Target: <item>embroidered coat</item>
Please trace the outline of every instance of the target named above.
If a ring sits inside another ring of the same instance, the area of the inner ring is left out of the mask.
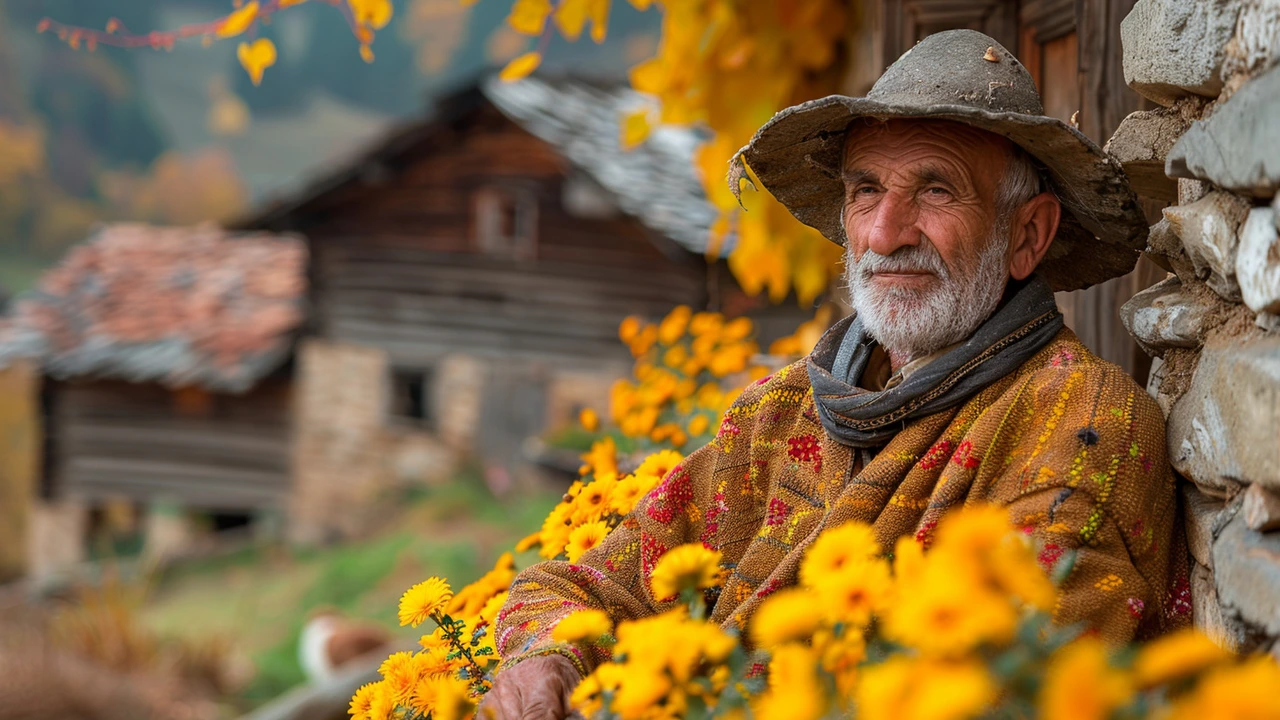
[[[1096,357],[1066,328],[1032,359],[961,406],[910,422],[865,464],[858,451],[829,438],[820,422],[803,360],[748,388],[728,412],[715,440],[686,457],[606,540],[573,563],[551,561],[528,568],[517,577],[496,623],[496,639],[506,667],[534,654],[564,653],[585,672],[605,658],[580,656],[575,649],[553,646],[549,633],[559,620],[581,608],[599,608],[618,621],[660,612],[668,607],[655,601],[647,582],[658,557],[676,545],[697,541],[722,552],[728,579],[710,606],[712,620],[740,628],[766,595],[794,583],[805,550],[822,530],[854,519],[871,523],[885,548],[907,533],[926,545],[941,514],[964,503],[995,502],[1008,507],[1013,522],[1038,537],[1041,563],[1051,567],[1069,549],[1078,551],[1054,615],[1059,622],[1086,621],[1108,640],[1121,641],[1154,635],[1190,621],[1190,600],[1185,547],[1172,472],[1166,460],[1163,414],[1147,393],[1119,368]]]

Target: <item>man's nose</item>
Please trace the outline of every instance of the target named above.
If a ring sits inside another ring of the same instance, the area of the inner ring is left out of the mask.
[[[921,232],[915,227],[918,216],[918,208],[910,194],[891,190],[884,194],[877,206],[868,240],[868,249],[886,257],[905,245],[918,245]]]

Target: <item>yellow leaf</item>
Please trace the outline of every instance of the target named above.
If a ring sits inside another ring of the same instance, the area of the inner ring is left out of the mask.
[[[239,35],[249,28],[257,17],[259,6],[258,0],[253,0],[231,14],[223,20],[216,33],[219,37],[226,38]]]
[[[540,65],[542,58],[541,54],[537,52],[528,52],[512,60],[499,74],[500,79],[505,82],[512,82],[526,77]]]
[[[621,145],[623,150],[629,150],[645,141],[651,132],[648,108],[626,114],[622,122]]]
[[[237,49],[237,58],[248,74],[255,86],[260,84],[264,70],[275,64],[277,57],[276,48],[271,40],[266,38],[259,38],[251,43],[245,42],[240,43]]]
[[[565,38],[572,41],[577,40],[588,18],[588,0],[562,0],[553,15],[553,19]]]
[[[589,7],[589,15],[592,23],[591,36],[594,42],[598,44],[603,43],[606,37],[607,26],[611,0],[591,0]]]
[[[300,4],[307,0],[279,0],[279,7],[284,8]]]
[[[508,19],[510,26],[519,32],[526,35],[537,36],[542,34],[548,16],[552,11],[552,6],[548,0],[516,0]]]
[[[628,0],[633,7],[640,11],[646,10],[650,7],[652,0]]]
[[[357,24],[377,30],[387,25],[393,15],[393,9],[390,0],[347,0]]]
[[[362,44],[359,51],[362,58],[366,63],[370,63],[374,62],[375,57],[369,45],[365,44]]]

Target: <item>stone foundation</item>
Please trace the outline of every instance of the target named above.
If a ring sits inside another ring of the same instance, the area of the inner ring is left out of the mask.
[[[1152,230],[1146,255],[1171,273],[1167,280],[1135,296],[1121,311],[1125,326],[1145,350],[1157,358],[1148,389],[1168,415],[1168,450],[1175,469],[1188,481],[1183,489],[1188,533],[1194,564],[1191,581],[1196,624],[1236,650],[1280,652],[1280,213],[1280,3],[1276,0],[1140,0],[1122,25],[1126,79],[1137,92],[1165,108],[1130,115],[1107,146],[1123,163],[1143,197],[1174,203]]]

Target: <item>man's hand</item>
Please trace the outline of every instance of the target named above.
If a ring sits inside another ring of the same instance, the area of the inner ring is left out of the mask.
[[[563,720],[571,714],[570,695],[581,680],[581,676],[570,660],[562,655],[551,654],[524,660],[496,676],[491,690],[484,696],[477,713],[477,720]]]

